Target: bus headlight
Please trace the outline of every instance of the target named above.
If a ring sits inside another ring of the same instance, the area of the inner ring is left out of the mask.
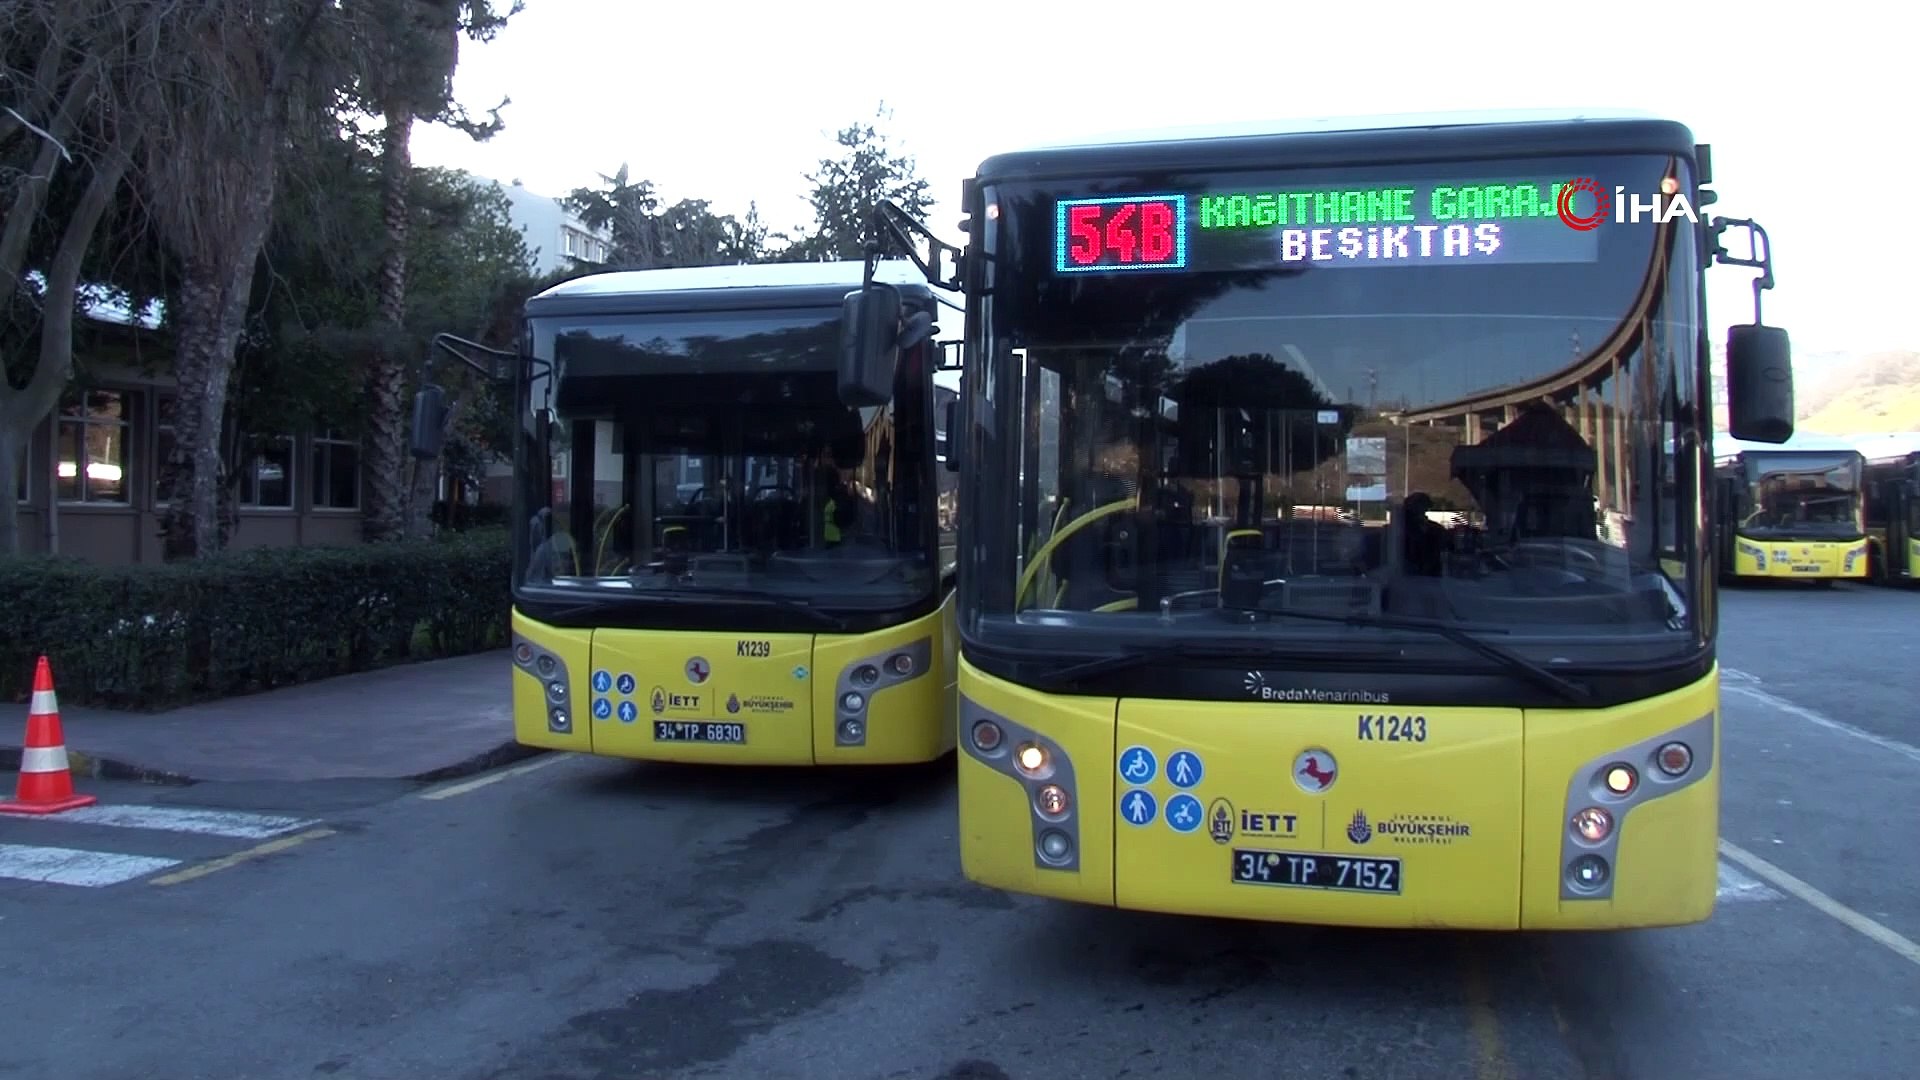
[[[915,666],[913,657],[909,654],[904,652],[893,655],[888,662],[888,666],[895,675],[902,678],[912,675]]]
[[[1604,841],[1611,833],[1613,826],[1612,816],[1604,809],[1597,807],[1587,807],[1574,815],[1570,825],[1580,837],[1590,843],[1598,844]]]
[[[557,666],[556,659],[552,655],[543,654],[537,660],[536,667],[540,675],[544,677],[550,677],[554,672]]]
[[[556,680],[547,683],[547,691],[550,701],[556,704],[563,703],[567,695],[567,689],[564,682]]]
[[[1607,791],[1615,796],[1624,798],[1629,795],[1637,788],[1638,780],[1637,773],[1632,766],[1624,763],[1615,763],[1606,768],[1603,775],[1603,782]]]
[[[1667,776],[1676,778],[1682,776],[1690,769],[1693,759],[1691,748],[1682,742],[1675,741],[1667,743],[1660,747],[1656,755],[1656,764]]]
[[[555,707],[550,712],[550,731],[557,733],[566,733],[570,731],[570,714],[565,707]]]
[[[1016,767],[1028,776],[1037,777],[1042,775],[1048,764],[1048,755],[1045,748],[1035,743],[1024,743],[1016,749],[1015,758]]]
[[[844,711],[851,713],[857,713],[862,709],[865,703],[865,697],[857,691],[850,691],[841,698],[841,706]]]
[[[973,726],[971,734],[974,746],[982,752],[991,754],[999,749],[1004,739],[1004,734],[998,725],[989,720],[980,720]]]

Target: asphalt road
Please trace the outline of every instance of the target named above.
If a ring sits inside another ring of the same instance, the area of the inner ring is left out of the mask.
[[[184,789],[89,783],[104,808],[85,820],[0,821],[0,867],[34,866],[69,883],[0,879],[0,1076],[162,1080],[332,1077],[569,1080],[700,1077],[961,1080],[1269,1078],[1886,1078],[1920,1071],[1920,866],[1910,855],[1908,816],[1920,778],[1920,716],[1911,711],[1920,595],[1842,588],[1827,592],[1735,591],[1724,596],[1727,742],[1721,908],[1703,927],[1613,935],[1515,936],[1359,932],[1179,919],[1012,898],[967,885],[957,864],[950,762],[895,774],[679,770],[552,755],[452,786],[206,784]],[[23,849],[109,853],[29,860]]]

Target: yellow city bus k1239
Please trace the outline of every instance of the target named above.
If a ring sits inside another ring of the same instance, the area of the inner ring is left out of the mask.
[[[881,281],[894,281],[908,335],[895,342],[893,365],[850,371],[840,337],[844,306],[864,282],[858,261],[619,271],[570,279],[527,301],[521,354],[505,357],[514,383],[513,712],[517,741],[532,746],[632,759],[758,765],[883,764],[934,760],[954,748],[953,518],[939,512],[953,479],[936,461],[937,294],[910,265],[882,265]],[[416,439],[442,404],[430,387],[416,408]],[[467,360],[479,347],[442,335],[439,343]]]
[[[1733,434],[1776,444],[1793,434],[1787,334],[1760,324],[1759,295],[1773,284],[1764,231],[1751,221],[1696,223],[1687,211],[1711,203],[1709,157],[1683,125],[1647,117],[1585,117],[1314,122],[1297,127],[1091,141],[992,156],[962,188],[968,240],[955,278],[967,295],[965,376],[954,448],[961,466],[959,847],[968,878],[1003,890],[1123,908],[1264,920],[1391,927],[1570,929],[1684,924],[1708,918],[1715,902],[1720,769],[1711,483],[1712,425],[1703,272],[1713,258],[1757,269],[1754,323],[1731,328],[1728,379]],[[1656,205],[1648,220],[1597,220],[1576,179]],[[1751,231],[1752,255],[1728,253],[1721,238],[1736,225]],[[1559,219],[1563,191],[1590,222],[1584,230]]]
[[[1829,587],[1839,579],[1865,580],[1869,574],[1869,541],[1863,520],[1865,456],[1847,447],[1812,444],[1765,448],[1718,446],[1715,495],[1721,504],[1717,537],[1724,580],[1800,580]]]

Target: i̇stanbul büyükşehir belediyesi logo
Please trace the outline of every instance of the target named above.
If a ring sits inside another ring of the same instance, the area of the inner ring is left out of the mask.
[[[1560,186],[1555,200],[1557,215],[1565,225],[1579,231],[1591,231],[1610,218],[1618,223],[1665,223],[1678,217],[1697,224],[1697,215],[1686,195],[1678,190],[1678,183],[1671,176],[1663,180],[1661,193],[1650,198],[1626,191],[1624,185],[1616,185],[1611,201],[1605,198],[1599,184],[1591,177],[1578,177]],[[1581,214],[1575,201],[1583,192],[1594,200],[1591,212]]]

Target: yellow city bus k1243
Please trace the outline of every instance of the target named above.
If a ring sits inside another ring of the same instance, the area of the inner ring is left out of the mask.
[[[907,334],[888,370],[849,371],[840,341],[844,304],[863,287],[858,261],[605,272],[562,282],[527,301],[521,354],[508,358],[515,387],[513,709],[517,741],[527,745],[631,759],[770,765],[909,763],[936,759],[954,748],[953,517],[939,513],[953,479],[935,461],[936,292],[911,265],[886,263],[880,278],[895,282]],[[444,404],[431,386],[416,407],[416,439]],[[479,347],[442,335],[439,343],[465,359]]]
[[[1869,543],[1863,520],[1865,458],[1858,450],[1810,442],[1771,449],[1718,445],[1715,494],[1720,503],[1717,537],[1723,578],[1730,580],[1765,579],[1810,581],[1826,587],[1841,579],[1867,579],[1869,572]]]
[[[1715,904],[1720,767],[1711,499],[1712,427],[1703,272],[1713,258],[1757,269],[1754,323],[1731,328],[1728,379],[1733,434],[1776,444],[1793,434],[1787,334],[1760,324],[1759,295],[1773,283],[1764,231],[1750,221],[1691,219],[1712,197],[1707,153],[1681,124],[1646,117],[1315,122],[1296,128],[1105,140],[992,156],[962,188],[968,234],[957,277],[968,298],[961,419],[959,848],[968,878],[1003,890],[1123,908],[1262,920],[1389,927],[1572,929],[1686,924],[1708,918]],[[1590,191],[1620,188],[1658,209],[1644,220],[1594,220]],[[1731,254],[1720,241],[1736,225],[1750,230],[1752,255]],[[1562,193],[1592,229],[1561,221]]]

